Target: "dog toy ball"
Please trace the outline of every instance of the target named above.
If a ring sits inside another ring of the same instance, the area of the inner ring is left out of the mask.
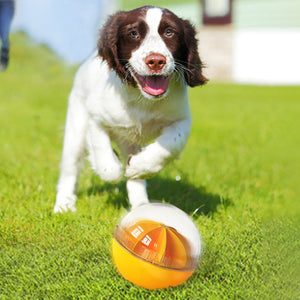
[[[156,289],[167,288],[170,286],[176,286],[186,281],[193,273],[197,265],[201,248],[200,238],[196,227],[188,215],[176,207],[168,204],[158,203],[151,203],[141,205],[129,213],[124,217],[116,228],[112,244],[112,256],[117,269],[124,278],[137,285],[149,289]]]

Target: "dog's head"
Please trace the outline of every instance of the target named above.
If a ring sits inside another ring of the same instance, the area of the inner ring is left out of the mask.
[[[169,81],[174,74],[178,74],[188,85],[192,87],[204,84],[207,80],[202,73],[203,65],[199,56],[195,29],[189,22],[178,17],[169,10],[150,6],[144,6],[128,12],[121,11],[111,16],[103,27],[98,44],[99,55],[108,63],[109,67],[117,73],[122,80],[135,87],[138,86],[144,96],[148,98],[159,97],[166,95],[168,88]]]

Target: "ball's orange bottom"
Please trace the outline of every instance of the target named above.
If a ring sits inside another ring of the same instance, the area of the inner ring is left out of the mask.
[[[123,277],[133,283],[139,286],[149,289],[156,289],[167,288],[170,286],[176,286],[186,281],[192,274],[194,270],[183,270],[169,269],[157,266],[141,259],[132,254],[122,246],[113,238],[112,247],[112,254],[114,262],[118,270]]]

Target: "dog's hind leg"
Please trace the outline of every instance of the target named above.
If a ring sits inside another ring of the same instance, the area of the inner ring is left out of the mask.
[[[63,148],[60,177],[58,182],[57,189],[56,201],[54,209],[54,213],[62,212],[70,210],[75,211],[76,198],[75,191],[81,160],[85,149],[86,139],[86,134],[88,119],[88,114],[82,98],[80,94],[76,92],[76,89],[73,89],[69,98],[69,103],[66,120]]]
[[[147,203],[149,202],[147,193],[146,184],[146,180],[143,180],[140,179],[136,180],[128,180],[127,183],[127,190],[129,201],[130,205],[131,203],[132,208],[134,208],[142,204]]]
[[[144,203],[148,203],[149,202],[147,193],[147,189],[146,180],[140,179],[132,180],[134,179],[128,179],[126,185],[129,202],[132,208],[134,208]],[[122,151],[122,154],[125,160],[129,161],[132,155],[133,155],[141,151],[141,147],[139,145],[135,144],[125,143],[127,142],[123,141],[119,143],[119,145]]]

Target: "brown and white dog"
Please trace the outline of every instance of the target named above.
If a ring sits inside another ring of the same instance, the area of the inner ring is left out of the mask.
[[[76,196],[75,191],[80,162],[85,150],[89,152],[89,159],[96,173],[105,181],[118,182],[124,174],[127,178],[127,189],[130,204],[134,207],[148,201],[145,179],[151,177],[165,167],[168,163],[177,158],[185,146],[190,132],[191,118],[188,100],[188,86],[203,85],[207,80],[202,73],[203,66],[198,54],[197,44],[194,27],[189,22],[178,17],[168,10],[150,6],[145,6],[128,12],[120,11],[110,17],[102,29],[98,45],[98,53],[81,66],[77,73],[69,99],[61,166],[61,172],[57,188],[56,204],[53,212],[75,211]],[[124,171],[123,165],[112,148],[111,141],[115,141],[119,147],[127,164]]]

